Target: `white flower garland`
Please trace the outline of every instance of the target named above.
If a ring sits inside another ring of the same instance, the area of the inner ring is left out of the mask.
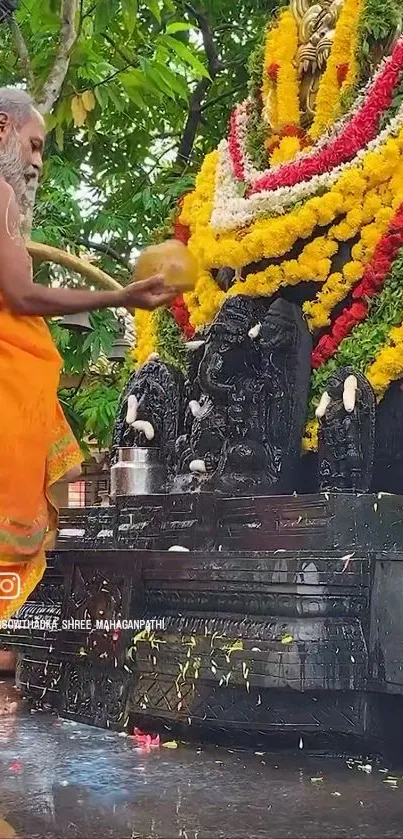
[[[375,85],[387,66],[393,59],[394,52],[382,59],[374,75],[361,90],[348,112],[338,119],[334,124],[314,145],[311,149],[299,151],[292,162],[307,160],[316,156],[319,151],[340,135],[346,126],[363,104],[371,89]],[[252,100],[249,98],[235,108],[235,115],[237,142],[242,159],[242,163],[245,175],[244,180],[252,188],[257,180],[274,173],[289,165],[290,161],[277,164],[264,170],[256,169],[247,151],[246,143]],[[403,35],[397,42],[395,48],[403,39]]]
[[[221,232],[244,227],[262,216],[274,216],[283,214],[296,204],[327,190],[334,185],[343,172],[354,167],[361,168],[367,154],[378,150],[391,137],[396,137],[403,126],[403,104],[396,115],[379,135],[358,152],[355,158],[335,168],[331,171],[313,177],[292,187],[280,187],[275,190],[256,193],[247,198],[239,196],[239,183],[234,174],[227,140],[222,141],[218,149],[219,154],[216,177],[216,184],[214,205],[210,223],[214,230]]]

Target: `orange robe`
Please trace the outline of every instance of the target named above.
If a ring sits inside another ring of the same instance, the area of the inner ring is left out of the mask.
[[[0,620],[8,619],[23,604],[41,579],[46,567],[45,550],[50,547],[57,525],[57,513],[50,496],[52,485],[83,460],[79,447],[67,423],[57,398],[57,391],[62,363],[45,321],[37,317],[15,317],[5,310],[0,300]]]

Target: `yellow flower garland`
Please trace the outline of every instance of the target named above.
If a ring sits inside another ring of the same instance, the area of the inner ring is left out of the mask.
[[[214,200],[217,159],[216,153],[208,156],[197,180],[196,190],[185,198],[180,221],[190,226],[189,246],[201,263],[203,272],[199,278],[196,292],[187,299],[192,324],[208,323],[224,296],[211,277],[211,269],[227,266],[241,269],[251,262],[285,256],[300,238],[310,238],[317,227],[336,223],[327,236],[338,242],[347,241],[360,231],[360,242],[353,248],[352,261],[343,266],[343,275],[332,273],[329,255],[322,256],[313,241],[314,257],[307,260],[305,250],[298,260],[290,260],[236,282],[229,294],[272,294],[282,285],[307,280],[308,273],[319,282],[329,281],[314,303],[306,305],[305,310],[313,329],[325,324],[332,306],[344,298],[353,284],[359,280],[377,242],[383,234],[392,212],[402,201],[403,167],[403,129],[396,138],[390,138],[379,150],[368,152],[363,159],[361,169],[346,169],[327,193],[307,200],[304,204],[281,216],[258,219],[245,230],[217,232],[209,223]]]
[[[281,139],[279,144],[273,151],[270,156],[270,165],[273,166],[287,162],[294,159],[301,150],[301,142],[297,137],[289,136],[291,137],[286,136]]]
[[[312,451],[316,451],[318,447],[318,436],[319,424],[316,419],[307,422],[305,429],[304,436],[302,442],[302,447],[303,451],[307,452]]]
[[[141,310],[136,310],[135,317],[136,344],[133,355],[136,367],[139,367],[147,361],[151,353],[155,351],[156,343],[155,321],[154,323],[153,313]]]
[[[303,282],[315,281],[321,284],[328,275],[331,265],[331,258],[337,251],[338,246],[329,233],[326,237],[318,237],[306,245],[298,259],[284,261],[279,265],[272,265],[260,272],[253,274],[249,274],[245,280],[236,282],[229,291],[229,295],[246,294],[271,295],[283,285],[289,286]]]
[[[376,395],[379,399],[383,396],[390,383],[400,378],[403,373],[403,324],[392,328],[384,345],[381,349],[377,358],[373,363],[366,371],[366,375]]]
[[[263,116],[267,124],[271,126],[276,126],[278,121],[277,108],[277,100],[275,84],[270,78],[268,73],[268,69],[273,62],[273,57],[275,54],[278,43],[278,31],[279,27],[278,22],[268,30],[266,36],[263,67],[262,86]]]
[[[266,40],[262,87],[263,103],[264,101],[263,116],[274,131],[280,130],[287,124],[299,125],[300,119],[299,94],[299,85],[296,64],[296,59],[298,48],[298,29],[296,19],[290,10],[286,10],[279,15],[277,25],[268,32]],[[277,78],[272,81],[267,72],[271,66],[278,66]]]
[[[340,104],[342,95],[353,86],[356,80],[358,66],[356,58],[358,35],[358,27],[360,15],[363,7],[363,0],[344,0],[336,26],[333,46],[328,60],[326,69],[321,79],[316,100],[315,117],[313,124],[310,130],[310,136],[316,141],[323,133],[340,115]],[[338,77],[339,69],[344,66],[348,67],[347,75],[341,86]]]
[[[332,273],[322,287],[315,300],[306,302],[303,306],[303,310],[306,317],[311,331],[323,328],[329,324],[331,314],[335,306],[345,298],[353,286],[360,280],[363,275],[366,265],[371,259],[377,243],[386,231],[393,212],[392,207],[385,207],[376,215],[375,222],[362,228],[360,241],[352,249],[352,259],[345,264],[342,273],[338,272]],[[351,239],[355,234],[350,226],[351,235],[347,238]]]

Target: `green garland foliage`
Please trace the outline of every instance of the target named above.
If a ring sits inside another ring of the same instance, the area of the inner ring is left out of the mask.
[[[267,33],[267,29],[266,29],[262,38],[251,54],[248,67],[250,76],[249,87],[249,95],[258,103],[261,99],[262,76],[264,60],[265,45],[265,41]]]
[[[265,142],[268,136],[269,130],[260,113],[255,110],[250,116],[248,122],[248,130],[246,140],[246,149],[256,168],[261,170],[266,168],[268,160]]]
[[[366,0],[359,26],[358,39],[358,64],[360,68],[360,76],[359,83],[363,82],[372,75],[374,58],[379,59],[382,48],[387,47],[401,27],[403,18],[403,6],[401,0]]]
[[[179,328],[176,323],[172,314],[168,309],[160,309],[154,314],[156,329],[156,350],[162,361],[166,363],[171,364],[185,373],[187,369],[187,351]]]
[[[386,278],[382,291],[370,301],[368,317],[364,322],[359,323],[345,339],[341,342],[336,354],[312,374],[310,406],[310,418],[313,418],[315,408],[330,378],[337,370],[344,366],[351,366],[363,372],[375,361],[380,348],[385,342],[390,329],[402,323],[403,315],[403,248],[397,258],[388,277]]]

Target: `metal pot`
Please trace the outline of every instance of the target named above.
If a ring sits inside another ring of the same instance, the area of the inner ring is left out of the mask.
[[[160,450],[156,448],[141,448],[132,447],[128,448],[119,448],[118,453],[118,461],[111,467],[111,499],[120,496],[133,496],[157,494],[161,494],[164,490],[166,471],[160,460]]]

